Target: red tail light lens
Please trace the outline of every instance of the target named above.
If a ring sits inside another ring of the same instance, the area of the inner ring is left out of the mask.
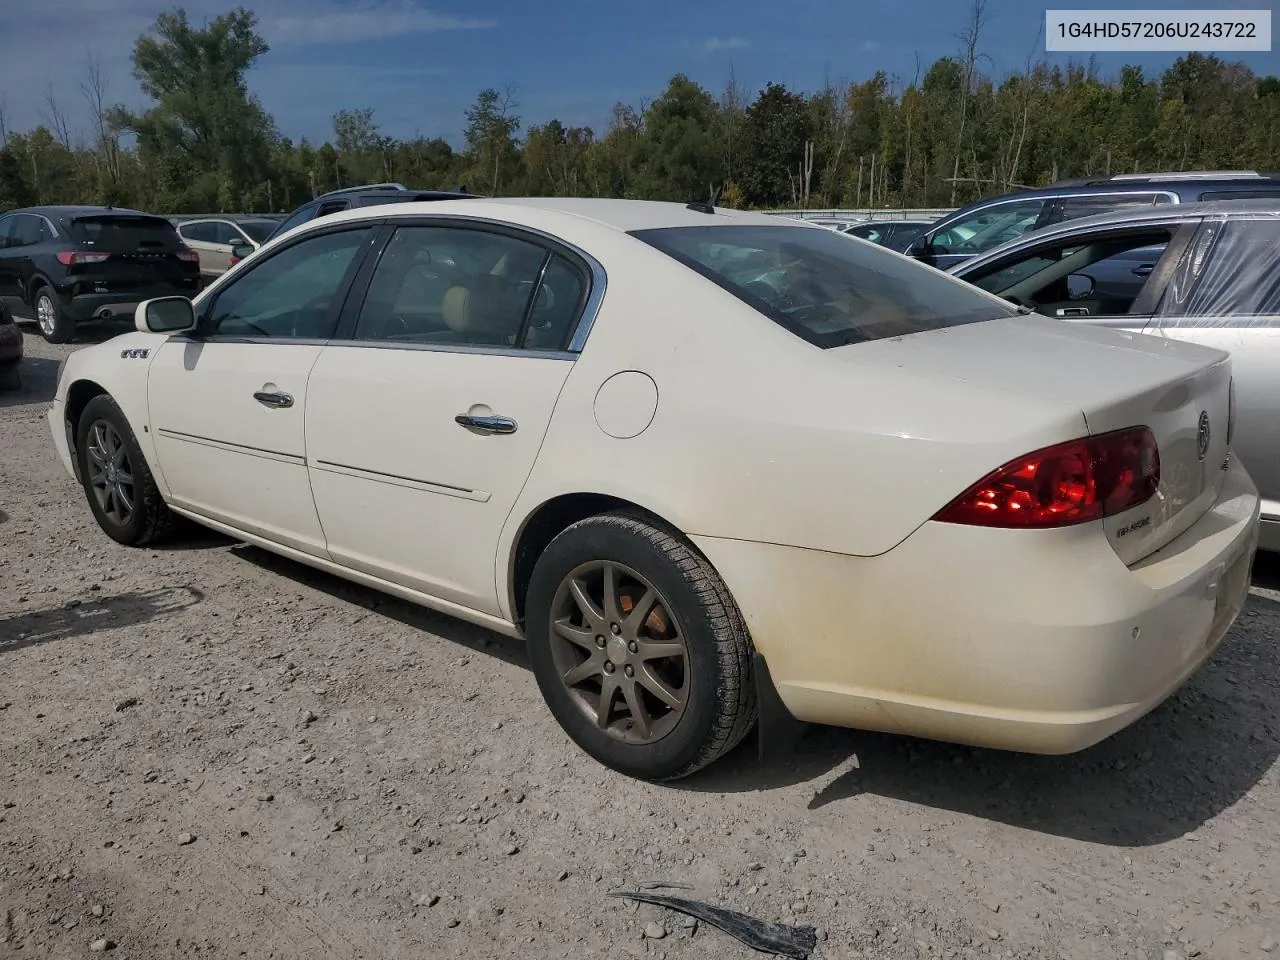
[[[199,262],[199,256],[197,251],[188,248],[184,248],[177,251],[176,255],[179,259],[190,262]]]
[[[233,266],[239,263],[241,259],[233,254],[229,259],[229,266]]]
[[[100,263],[109,259],[110,253],[97,251],[63,250],[56,253],[57,261],[66,266]]]
[[[1135,427],[1043,448],[1008,463],[978,482],[934,517],[935,521],[987,527],[1027,529],[1061,527],[1100,519],[1140,505],[1156,494],[1160,478],[1160,458],[1155,436],[1148,427]]]

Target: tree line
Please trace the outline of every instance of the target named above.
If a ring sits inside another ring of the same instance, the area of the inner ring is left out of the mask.
[[[1092,62],[1058,67],[1028,60],[1023,69],[998,78],[984,71],[980,49],[985,0],[974,0],[960,50],[905,79],[878,72],[868,80],[805,92],[772,82],[751,94],[731,74],[718,92],[677,74],[651,102],[615,105],[606,130],[566,125],[555,119],[524,125],[514,88],[483,90],[467,112],[464,145],[457,150],[441,136],[396,139],[381,132],[373,107],[336,112],[331,137],[321,144],[284,137],[248,85],[245,74],[269,49],[252,11],[239,7],[197,28],[180,8],[161,14],[133,47],[132,68],[149,105],[137,111],[110,102],[110,82],[95,59],[83,64],[80,90],[91,116],[90,130],[71,130],[65,108],[48,88],[40,112],[44,123],[22,133],[8,128],[0,98],[0,210],[39,203],[106,203],[161,212],[283,212],[329,189],[374,181],[399,181],[420,189],[464,187],[488,195],[602,196],[684,201],[709,199],[735,207],[939,207],[1070,177],[1163,170],[1280,168],[1280,77],[1256,75],[1245,65],[1198,53],[1181,57],[1156,77],[1133,65],[1104,77]]]

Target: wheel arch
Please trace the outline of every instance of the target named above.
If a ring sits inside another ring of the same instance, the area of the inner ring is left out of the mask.
[[[56,288],[53,282],[42,273],[37,271],[26,281],[25,290],[26,304],[33,307],[36,291],[42,286],[47,286],[56,293]]]
[[[622,510],[641,514],[655,524],[680,536],[690,549],[707,559],[691,540],[684,536],[679,526],[667,520],[659,513],[639,503],[616,495],[582,491],[560,494],[542,502],[527,515],[514,536],[507,567],[506,584],[512,619],[518,629],[523,630],[526,595],[534,567],[541,554],[556,536],[572,524],[592,516]]]

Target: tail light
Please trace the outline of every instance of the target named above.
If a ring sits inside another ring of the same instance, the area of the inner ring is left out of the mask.
[[[178,259],[189,262],[199,262],[199,256],[197,251],[187,248],[182,248],[175,253]]]
[[[1229,382],[1228,414],[1226,442],[1229,447],[1232,442],[1234,433],[1236,413],[1236,389],[1234,383],[1234,378],[1232,377]]]
[[[91,264],[104,262],[110,258],[110,253],[99,251],[67,250],[61,250],[56,253],[57,261],[66,266],[73,266],[83,264]]]
[[[1160,479],[1160,457],[1153,431],[1144,426],[1125,429],[1043,448],[1009,462],[977,483],[933,517],[936,521],[976,526],[1025,529],[1061,527],[1091,521],[1117,514],[1148,501],[1157,491]]]
[[[240,262],[241,258],[232,254],[229,259],[229,266],[234,266]]]

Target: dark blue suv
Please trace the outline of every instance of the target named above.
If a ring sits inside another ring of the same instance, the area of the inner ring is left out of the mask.
[[[301,206],[285,219],[270,235],[264,243],[302,223],[352,208],[400,202],[413,202],[473,198],[479,196],[466,192],[465,187],[455,191],[426,190],[422,191],[411,190],[399,183],[380,183],[344,188],[326,193]]]
[[[981,200],[940,218],[918,234],[904,253],[944,270],[1037,228],[1076,218],[1130,208],[1214,200],[1280,198],[1280,175],[1243,171],[1198,171],[1181,173],[1129,174],[1062,181],[1044,188],[1026,190]]]

